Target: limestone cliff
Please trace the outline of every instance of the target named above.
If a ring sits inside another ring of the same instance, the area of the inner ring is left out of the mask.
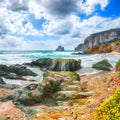
[[[116,41],[120,39],[120,28],[115,28],[117,29],[112,29],[105,31],[97,33],[92,34],[86,38],[83,44],[80,44],[74,49],[78,51],[81,50],[83,51],[87,49],[95,46],[99,46],[100,44],[109,43]]]

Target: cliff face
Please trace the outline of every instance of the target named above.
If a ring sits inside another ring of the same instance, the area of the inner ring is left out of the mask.
[[[79,50],[77,51],[82,50],[83,51],[87,49],[95,46],[99,46],[101,44],[106,43],[110,43],[116,41],[120,39],[120,28],[116,28],[118,29],[113,29],[106,31],[101,32],[93,34],[92,34],[85,39],[84,44],[80,44],[74,49],[77,50]]]

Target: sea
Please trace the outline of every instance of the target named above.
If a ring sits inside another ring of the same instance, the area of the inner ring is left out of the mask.
[[[73,55],[71,54],[77,52],[75,51],[69,50],[65,51],[61,51],[47,50],[30,50],[28,51],[0,51],[0,64],[8,64],[6,65],[15,64],[21,64],[30,62],[37,59],[44,58],[63,58],[70,59],[68,58],[79,60],[80,58],[81,62],[81,66],[85,69],[84,70],[89,72],[89,70],[93,70],[91,68],[93,64],[94,64],[104,59],[108,59],[111,64],[112,64],[114,70],[115,63],[120,59],[120,54],[118,53],[113,52],[115,53],[96,54],[84,55],[83,54],[79,55]]]

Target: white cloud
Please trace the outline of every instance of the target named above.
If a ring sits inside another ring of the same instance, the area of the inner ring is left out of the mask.
[[[111,17],[109,18],[102,17],[97,15],[93,14],[98,7],[97,6],[101,7],[98,9],[104,10],[107,5],[109,4],[109,0],[84,0],[86,1],[80,0],[0,0],[0,35],[6,35],[5,37],[1,37],[0,42],[0,48],[3,49],[6,47],[8,49],[48,49],[48,46],[50,46],[49,50],[50,49],[55,49],[59,44],[63,45],[67,49],[72,49],[77,46],[80,42],[83,42],[86,37],[91,34],[97,32],[113,28],[120,27],[120,17],[112,19]],[[59,40],[49,40],[49,36],[47,40],[36,40],[32,41],[28,40],[25,39],[25,36],[40,36],[44,34],[49,35],[53,35],[61,37]],[[35,26],[31,23],[30,19],[30,14],[33,14],[37,20],[43,18],[46,20],[43,24],[42,26],[43,30],[39,30],[35,28]],[[77,14],[92,15],[86,19],[81,19]],[[16,37],[17,35],[20,36],[24,36],[22,37]],[[10,34],[14,34],[14,36],[10,36]]]
[[[90,14],[94,12],[96,8],[96,7],[98,4],[103,11],[108,4],[109,4],[109,0],[86,0],[86,2],[82,3],[80,3],[81,9],[83,9],[86,14]]]

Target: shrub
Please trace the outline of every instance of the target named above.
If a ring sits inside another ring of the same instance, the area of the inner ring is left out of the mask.
[[[53,92],[57,92],[61,90],[61,86],[59,85],[58,85],[53,88]]]
[[[120,88],[113,96],[109,98],[98,107],[96,113],[95,114],[95,118],[98,120],[120,120]]]
[[[120,71],[120,58],[116,64],[115,69],[116,71]]]

